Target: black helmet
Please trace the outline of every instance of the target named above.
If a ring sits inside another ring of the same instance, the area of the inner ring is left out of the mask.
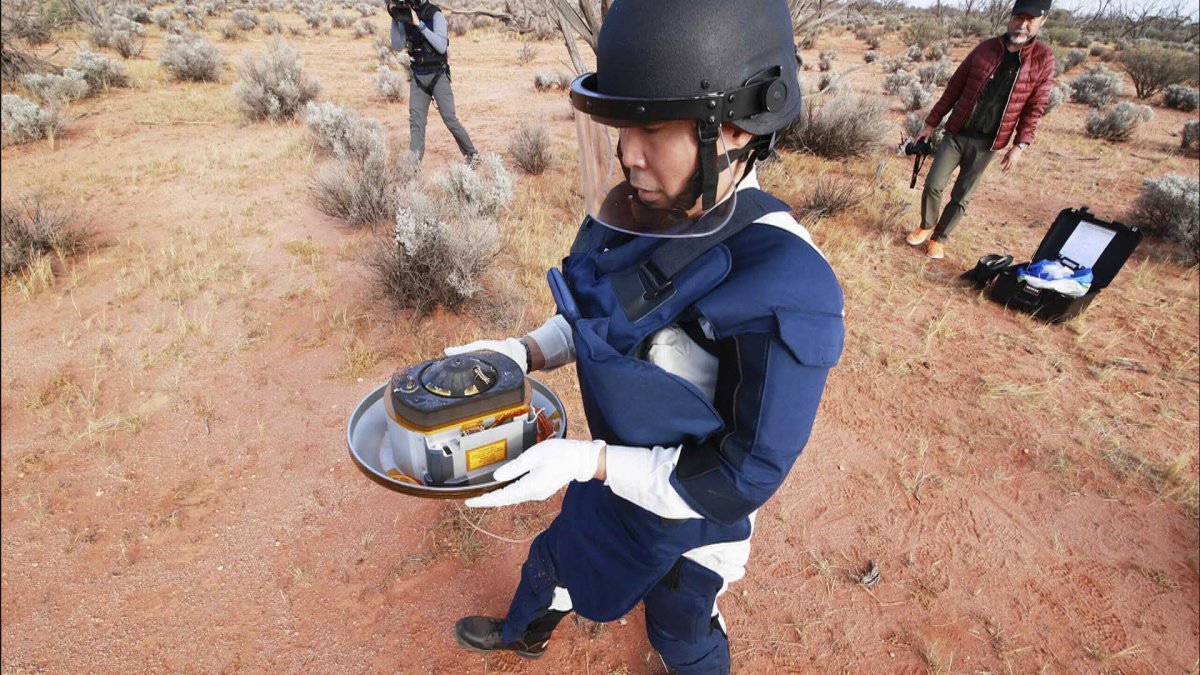
[[[608,13],[597,38],[597,72],[582,75],[571,84],[570,101],[579,113],[585,197],[601,188],[585,184],[591,178],[602,181],[616,173],[585,164],[603,157],[594,125],[618,127],[673,120],[695,120],[698,145],[698,167],[688,193],[678,200],[689,207],[699,199],[706,215],[733,194],[718,195],[718,177],[731,163],[746,157],[749,165],[770,152],[776,132],[786,127],[800,113],[801,103],[790,12],[786,0],[616,0]],[[659,221],[654,233],[666,236],[705,234],[723,225],[725,218],[699,226],[695,217],[681,218],[666,232]],[[600,212],[612,212],[614,187],[589,202],[591,216],[615,228],[649,235],[647,228],[606,222]],[[729,123],[757,137],[744,148],[725,153],[719,143],[721,124]],[[593,129],[585,129],[584,121],[592,123]]]

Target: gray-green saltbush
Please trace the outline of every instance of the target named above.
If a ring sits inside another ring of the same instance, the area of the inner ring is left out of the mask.
[[[321,88],[320,82],[306,75],[297,50],[285,44],[277,43],[259,59],[247,54],[240,71],[241,79],[233,85],[233,93],[244,114],[251,120],[267,119],[273,121],[293,119],[299,114],[305,103],[315,99]]]
[[[376,90],[386,101],[396,102],[404,100],[408,89],[408,82],[404,75],[391,69],[386,65],[379,65],[374,76],[374,83]]]
[[[1116,142],[1122,142],[1130,139],[1139,125],[1148,121],[1153,117],[1153,113],[1149,106],[1136,104],[1125,100],[1113,106],[1103,113],[1097,109],[1089,110],[1085,126],[1088,136]]]
[[[254,12],[246,9],[234,9],[231,15],[231,21],[237,28],[243,31],[248,31],[253,29],[258,26],[258,17]]]
[[[463,164],[452,167],[448,173],[435,177],[433,183],[441,189],[441,195],[423,190],[413,190],[395,211],[395,238],[380,247],[368,262],[388,300],[397,308],[412,308],[421,314],[440,306],[455,309],[479,296],[499,251],[500,231],[494,217],[511,199],[511,179],[497,156],[484,158],[478,170]]]
[[[51,106],[59,107],[76,100],[86,97],[90,93],[91,89],[83,73],[72,68],[65,68],[61,75],[55,74],[28,74],[22,77],[22,84],[40,103]]]
[[[1200,258],[1200,182],[1194,177],[1186,177],[1175,174],[1167,174],[1160,178],[1144,180],[1133,211],[1133,220],[1143,229],[1182,243],[1186,250],[1188,262],[1193,262]]]
[[[927,64],[918,68],[917,74],[922,84],[938,87],[944,87],[953,75],[954,69],[953,64],[947,60],[941,60],[936,62]]]
[[[132,87],[132,82],[124,65],[82,47],[72,62],[73,68],[83,73],[93,93],[105,88],[114,87]]]
[[[61,116],[56,108],[44,108],[25,98],[14,94],[3,94],[0,98],[0,133],[2,133],[4,145],[19,144],[56,136],[63,123]]]
[[[1072,49],[1066,53],[1064,61],[1064,69],[1068,71],[1087,62],[1088,58],[1088,52],[1083,49]]]
[[[1187,112],[1193,111],[1200,107],[1200,91],[1194,88],[1179,84],[1173,84],[1167,86],[1164,92],[1163,100],[1167,107]]]
[[[1051,88],[1048,97],[1046,106],[1044,110],[1044,114],[1048,114],[1062,104],[1066,97],[1065,92],[1062,86],[1056,83]]]
[[[914,111],[922,109],[928,106],[932,101],[932,95],[919,83],[913,83],[899,92],[898,97],[906,111]]]
[[[889,94],[897,95],[906,90],[911,86],[915,84],[919,84],[919,80],[918,76],[906,70],[898,70],[885,77],[882,87]]]
[[[1103,65],[1098,65],[1090,69],[1086,73],[1075,77],[1068,83],[1071,89],[1071,100],[1079,103],[1083,103],[1095,107],[1102,107],[1110,103],[1123,93],[1123,83],[1120,75]]]
[[[388,153],[381,126],[377,120],[362,117],[357,111],[339,106],[331,102],[308,102],[304,108],[304,122],[310,133],[310,143],[316,148],[340,160],[363,162],[373,153]]]
[[[573,79],[567,71],[559,70],[552,73],[542,72],[535,74],[534,81],[534,86],[538,91],[559,90],[564,90],[569,87]]]
[[[219,48],[213,43],[198,36],[181,36],[169,35],[165,37],[166,45],[158,62],[176,81],[215,82],[219,81],[223,70],[223,61]]]
[[[367,18],[363,18],[354,24],[352,33],[355,39],[375,34],[376,30],[375,24]]]
[[[862,57],[865,63],[873,63],[877,61],[881,58],[880,52],[873,50],[869,50],[864,53]]]
[[[1187,149],[1194,144],[1200,146],[1200,120],[1188,120],[1184,125],[1181,131],[1181,149]]]
[[[914,111],[906,114],[903,125],[905,134],[907,138],[914,138],[923,130],[928,111]],[[935,128],[929,142],[936,147],[943,139],[945,130],[943,122]]]

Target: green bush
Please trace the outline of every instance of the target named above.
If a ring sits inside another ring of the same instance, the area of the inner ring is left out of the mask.
[[[1172,84],[1194,83],[1197,78],[1197,61],[1195,56],[1183,51],[1157,47],[1139,46],[1124,51],[1120,56],[1119,63],[1134,82],[1137,98],[1147,99]]]
[[[1041,37],[1050,43],[1065,46],[1073,46],[1080,42],[1082,36],[1080,29],[1068,26],[1053,26],[1041,31]]]
[[[906,45],[918,47],[922,51],[946,37],[946,32],[940,23],[932,19],[921,19],[906,26],[901,32],[901,39]]]

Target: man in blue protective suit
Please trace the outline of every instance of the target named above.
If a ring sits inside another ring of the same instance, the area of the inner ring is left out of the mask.
[[[787,0],[616,0],[598,35],[597,70],[573,81],[570,94],[578,127],[583,192],[588,213],[561,268],[548,273],[559,314],[525,337],[483,341],[445,350],[450,354],[488,348],[508,355],[530,371],[575,362],[592,440],[553,439],[536,445],[495,472],[496,480],[518,479],[504,488],[467,501],[469,507],[493,507],[546,499],[566,487],[560,515],[533,541],[506,618],[466,617],[454,627],[458,644],[476,651],[508,650],[529,658],[541,656],[557,623],[572,610],[597,622],[617,619],[643,601],[649,640],[671,670],[682,673],[728,673],[728,641],[716,598],[744,573],[756,511],[782,484],[809,436],[829,370],[839,358],[843,344],[842,295],[835,274],[784,204],[759,189],[753,164],[771,153],[776,134],[798,116],[801,106]]]

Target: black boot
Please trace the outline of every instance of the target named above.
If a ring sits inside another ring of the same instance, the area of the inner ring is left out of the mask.
[[[531,642],[520,640],[503,645],[501,631],[504,620],[480,616],[471,616],[459,620],[455,627],[455,638],[461,646],[472,651],[483,653],[502,650],[512,651],[524,658],[535,659],[543,655],[547,646],[549,635],[538,641]]]

